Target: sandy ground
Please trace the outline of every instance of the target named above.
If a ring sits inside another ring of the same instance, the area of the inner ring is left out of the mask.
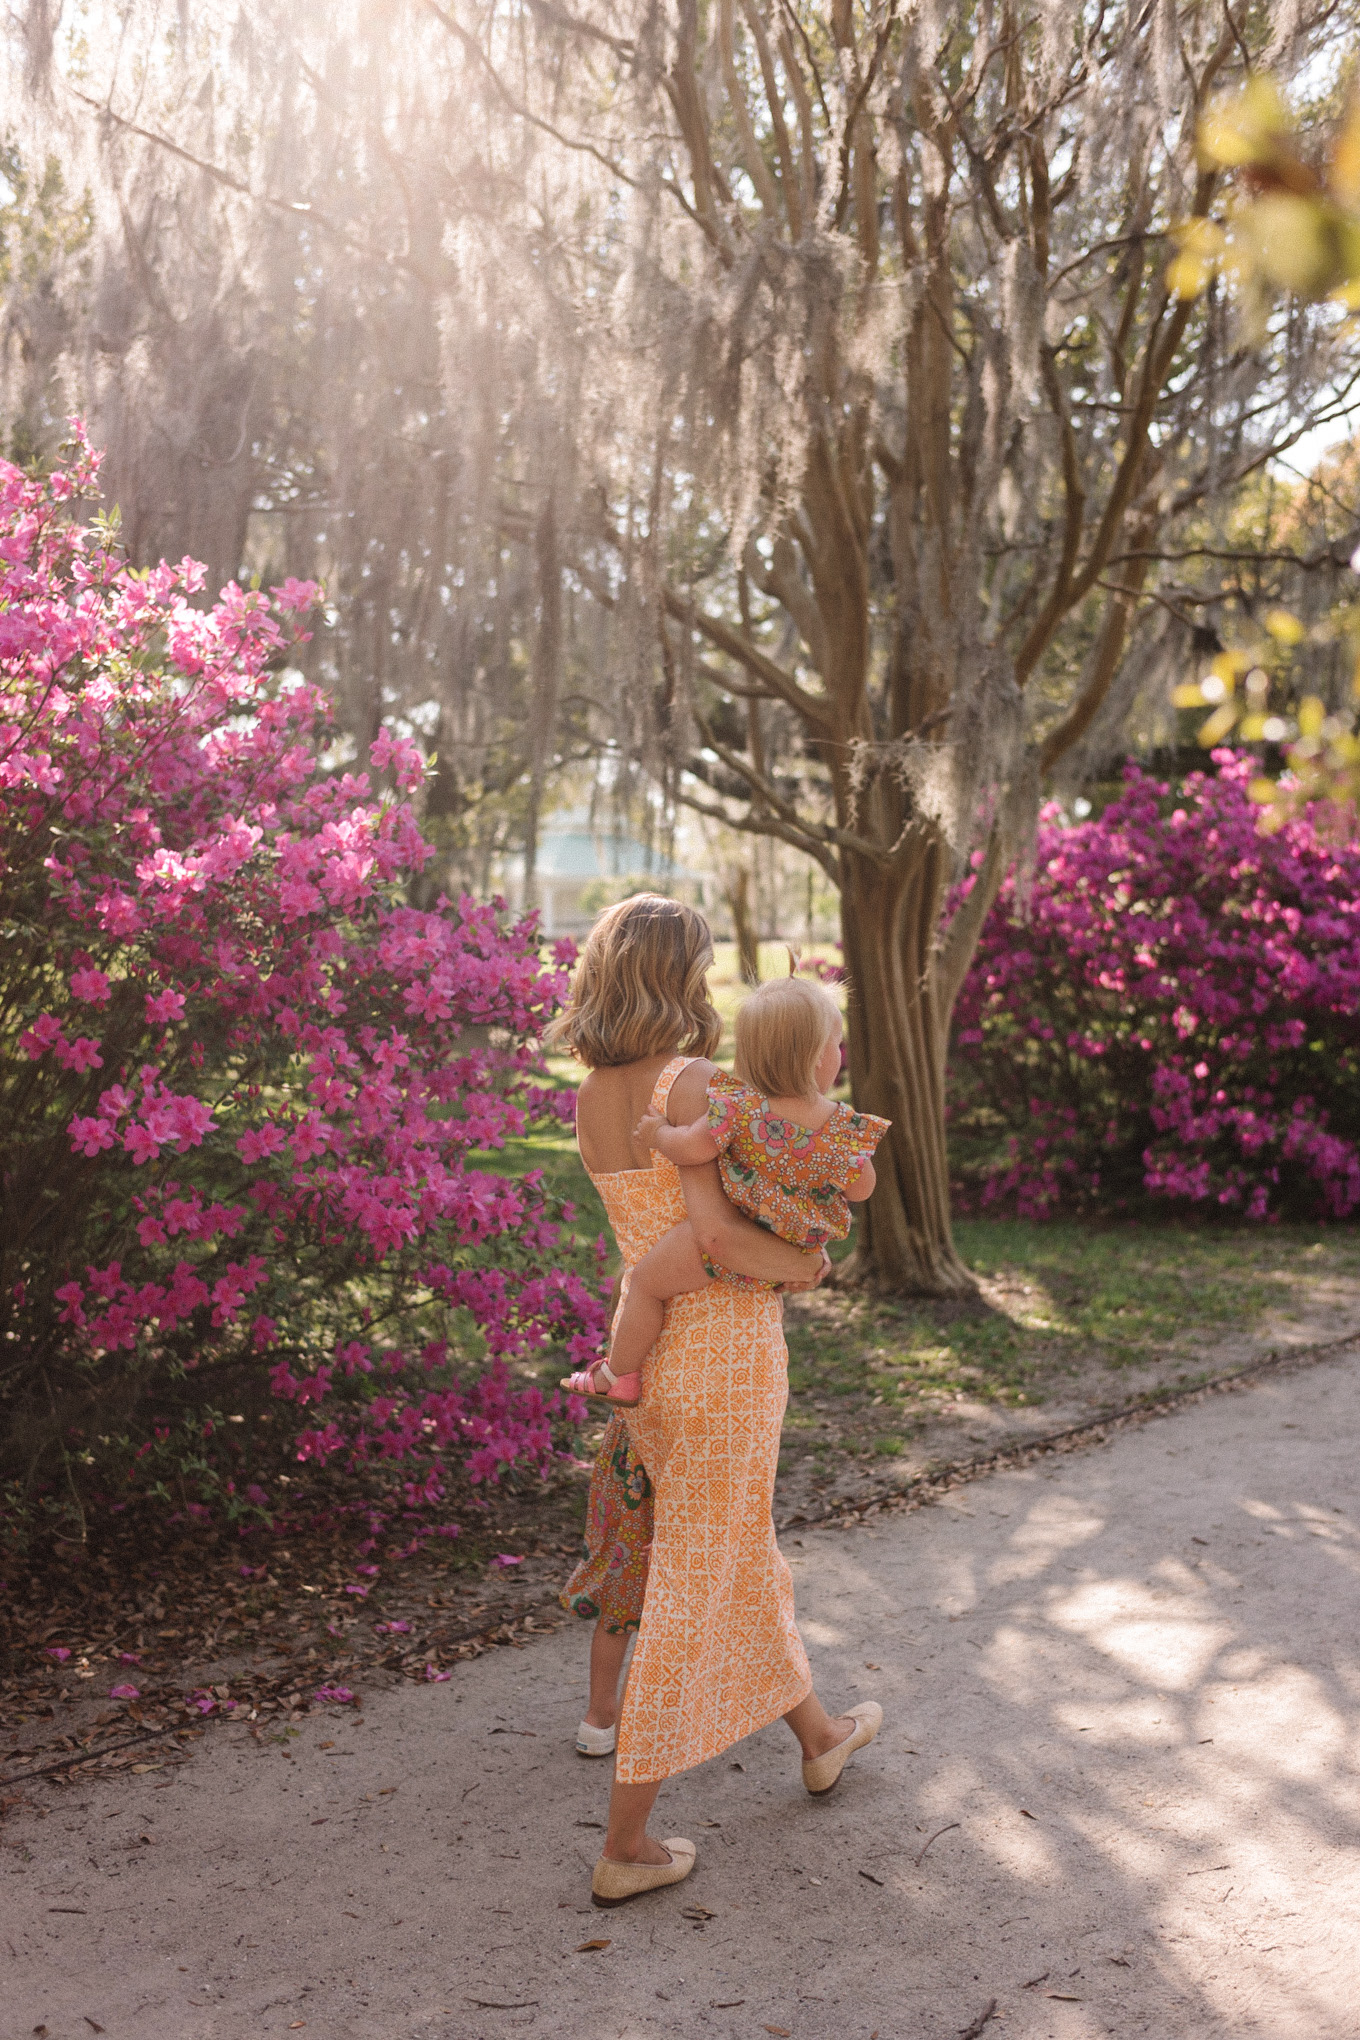
[[[320,2040],[480,2040],[524,2032],[567,2040],[787,2033],[801,2040],[921,2040],[1246,2036],[1272,2040],[1343,2040],[1360,2034],[1360,1359],[1348,1355],[1118,1434],[1104,1447],[978,1480],[931,1508],[846,1531],[808,1529],[785,1537],[819,1685],[829,1702],[879,1695],[887,1726],[825,1803],[802,1795],[791,1739],[779,1724],[664,1789],[658,1831],[695,1837],[700,1861],[689,1883],[612,1913],[587,1905],[610,1767],[574,1756],[585,1634],[573,1629],[461,1668],[450,1682],[371,1695],[361,1722],[340,1710],[264,1747],[222,1728],[181,1771],[48,1791],[7,1823],[0,1859],[0,2032],[4,2039],[236,2040],[301,2030]]]

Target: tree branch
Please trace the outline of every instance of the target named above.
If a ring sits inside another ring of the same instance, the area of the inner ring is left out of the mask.
[[[786,825],[776,817],[767,816],[758,821],[749,816],[734,817],[717,807],[699,800],[682,786],[677,787],[675,797],[681,804],[737,832],[763,836],[772,836],[787,843],[815,860],[839,890],[841,881],[837,860],[826,846]]]
[[[832,726],[831,708],[806,692],[793,677],[746,640],[743,634],[667,589],[662,600],[666,613],[687,628],[698,631],[720,650],[736,660],[773,692],[820,730],[829,731]]]
[[[1144,552],[1131,558],[1106,607],[1092,656],[1090,674],[1078,698],[1060,724],[1047,737],[1040,751],[1039,765],[1041,774],[1047,775],[1062,756],[1076,744],[1090,726],[1107,695],[1122,657],[1130,622],[1137,605],[1152,557]],[[1141,541],[1151,536],[1151,519],[1137,535]]]
[[[569,150],[590,155],[615,177],[633,189],[639,188],[636,181],[617,163],[588,141],[567,135],[551,123],[536,115],[516,97],[504,83],[488,55],[477,40],[436,0],[423,0],[423,4],[480,64],[500,98],[518,118],[547,135]]]
[[[774,179],[760,150],[751,121],[743,86],[736,67],[733,33],[733,0],[719,0],[719,47],[727,96],[735,121],[742,158],[764,212],[772,228],[777,232],[780,224],[778,194]]]
[[[771,811],[789,826],[800,830],[811,840],[845,849],[881,865],[889,862],[891,854],[867,838],[833,825],[807,821],[792,804],[781,795],[770,780],[719,739],[700,709],[692,707],[706,746],[733,772],[745,781],[754,795],[767,804]]]

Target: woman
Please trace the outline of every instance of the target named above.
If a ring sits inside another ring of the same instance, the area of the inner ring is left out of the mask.
[[[771,1504],[788,1377],[780,1301],[772,1289],[719,1282],[675,1300],[646,1368],[644,1398],[624,1416],[633,1449],[653,1487],[654,1530],[645,1602],[620,1725],[607,1835],[591,1884],[596,1904],[614,1905],[688,1876],[696,1856],[692,1841],[650,1837],[646,1825],[661,1784],[782,1715],[799,1741],[808,1791],[830,1790],[851,1753],[873,1739],[882,1717],[875,1702],[833,1720],[817,1697],[794,1621],[791,1578],[775,1541]],[[816,1280],[822,1261],[776,1239],[737,1214],[723,1196],[716,1164],[681,1172],[634,1141],[633,1128],[650,1108],[683,1125],[702,1115],[720,1024],[704,987],[713,947],[703,918],[676,901],[641,894],[602,915],[586,946],[568,1007],[550,1032],[589,1067],[578,1099],[577,1130],[582,1158],[602,1198],[627,1269],[687,1215],[702,1249],[714,1262],[772,1283]]]

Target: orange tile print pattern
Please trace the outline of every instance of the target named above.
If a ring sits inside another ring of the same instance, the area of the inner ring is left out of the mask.
[[[787,1358],[778,1297],[769,1292],[718,1283],[669,1303],[663,1333],[645,1364],[643,1398],[625,1417],[635,1451],[653,1482],[654,1530],[645,1604],[619,1728],[616,1777],[626,1783],[655,1782],[702,1763],[797,1705],[812,1688],[808,1662],[795,1625],[791,1576],[774,1539],[772,1504],[780,1431],[787,1398]],[[686,1214],[676,1168],[657,1154],[651,1168],[594,1177],[628,1269]],[[672,1083],[688,1059],[678,1057],[660,1073],[651,1108],[662,1112]]]

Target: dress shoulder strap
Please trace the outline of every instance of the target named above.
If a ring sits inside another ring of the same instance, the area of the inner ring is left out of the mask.
[[[666,1064],[657,1077],[650,1103],[652,1113],[665,1114],[670,1091],[677,1076],[697,1057],[677,1056]]]

